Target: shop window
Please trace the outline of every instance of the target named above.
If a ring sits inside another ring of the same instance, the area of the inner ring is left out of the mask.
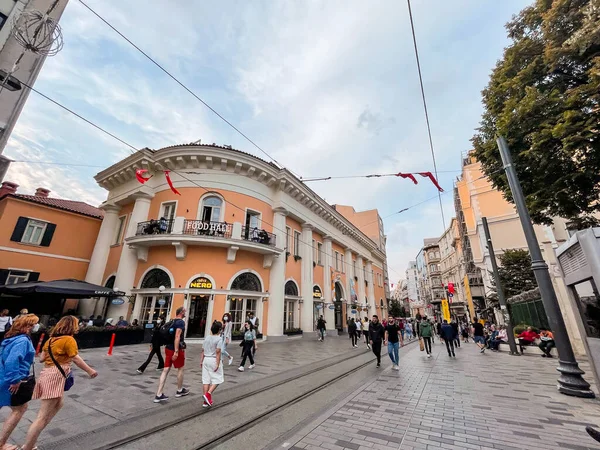
[[[252,291],[261,292],[262,288],[260,280],[256,275],[250,272],[245,272],[236,277],[231,286],[231,290],[246,291]]]
[[[256,315],[257,299],[247,299],[234,297],[230,297],[230,308],[229,312],[232,317],[232,325],[234,330],[241,330],[243,324],[250,313]]]
[[[298,288],[295,282],[291,280],[289,280],[285,285],[285,295],[288,296],[298,296]]]
[[[169,277],[167,273],[160,269],[152,269],[147,273],[142,282],[140,288],[144,289],[153,288],[157,289],[161,286],[164,286],[166,288],[171,288],[171,282]]]

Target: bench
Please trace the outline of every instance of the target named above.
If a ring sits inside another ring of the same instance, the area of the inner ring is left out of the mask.
[[[534,344],[528,346],[524,346],[523,355],[531,355],[540,356],[544,354],[538,346],[538,344],[541,342],[537,339]],[[502,342],[498,348],[499,351],[503,351],[510,352],[510,347],[508,343]],[[554,357],[558,356],[555,347],[551,349],[550,354]],[[516,337],[517,350],[520,351],[519,343],[518,339]]]

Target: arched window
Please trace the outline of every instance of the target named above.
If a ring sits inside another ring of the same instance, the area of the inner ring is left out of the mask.
[[[144,289],[147,288],[158,288],[163,285],[166,288],[171,288],[171,282],[168,274],[164,270],[160,269],[151,269],[145,276],[141,284],[140,288]]]
[[[105,287],[110,288],[114,288],[115,280],[116,280],[116,276],[113,275],[109,277],[105,284]]]
[[[262,288],[260,280],[256,275],[250,272],[245,272],[236,277],[231,286],[231,290],[252,291],[261,292]]]
[[[337,301],[341,301],[343,294],[342,296],[342,291],[341,286],[337,281],[335,284],[335,300]]]
[[[298,290],[297,286],[295,282],[291,280],[289,280],[285,285],[285,295],[288,296],[298,296]]]
[[[222,199],[216,196],[207,196],[202,201],[202,205],[201,209],[202,213],[201,218],[202,221],[211,222],[221,222],[221,212],[223,203]]]

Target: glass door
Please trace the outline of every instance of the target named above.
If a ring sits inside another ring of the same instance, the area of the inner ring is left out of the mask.
[[[190,302],[187,337],[195,337],[204,338],[206,330],[207,316],[210,297],[209,295],[200,295],[196,296],[192,296]]]

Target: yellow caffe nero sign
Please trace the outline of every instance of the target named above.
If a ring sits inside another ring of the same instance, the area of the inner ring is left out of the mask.
[[[441,307],[444,320],[447,320],[449,323],[451,319],[450,315],[449,304],[449,303],[447,299],[443,299],[445,300],[442,300]]]
[[[189,288],[196,289],[212,289],[213,287],[212,282],[208,279],[204,277],[199,277],[195,279],[190,283]]]

